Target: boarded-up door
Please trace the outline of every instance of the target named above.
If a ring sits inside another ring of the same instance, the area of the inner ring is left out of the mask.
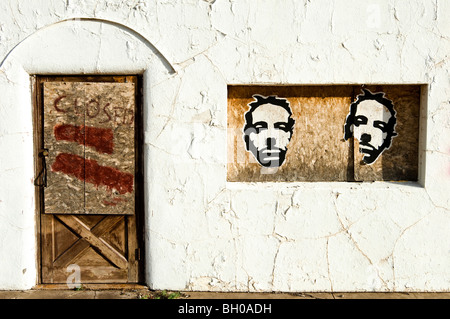
[[[136,201],[139,175],[138,164],[137,121],[140,117],[137,100],[137,77],[104,77],[82,78],[40,78],[37,82],[37,109],[39,144],[37,169],[41,172],[40,179],[41,283],[69,283],[75,278],[82,283],[137,283],[139,279],[139,251],[137,225],[138,220],[137,211],[139,205]]]

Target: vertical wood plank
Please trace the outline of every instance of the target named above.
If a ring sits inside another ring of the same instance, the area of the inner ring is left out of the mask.
[[[44,140],[44,147],[48,148],[47,169],[48,186],[44,191],[45,212],[53,214],[77,214],[85,212],[84,203],[84,145],[82,131],[74,129],[84,127],[84,101],[79,97],[83,95],[83,89],[78,83],[54,82],[45,82],[43,88],[44,126],[43,130]],[[69,139],[74,139],[78,141],[74,143]]]
[[[85,130],[86,140],[85,154],[86,162],[85,205],[87,214],[134,214],[135,178],[135,83],[85,83],[86,113]]]
[[[53,224],[54,220],[54,216],[52,215],[41,214],[41,274],[41,278],[42,282],[53,283],[53,262],[55,258],[54,253],[54,242],[53,238],[54,230]]]
[[[138,248],[138,243],[136,233],[137,226],[136,223],[136,216],[126,216],[126,224],[128,236],[128,245],[127,249],[128,255],[128,282],[139,282],[139,261],[136,257],[136,253]],[[139,254],[143,254],[142,250]]]

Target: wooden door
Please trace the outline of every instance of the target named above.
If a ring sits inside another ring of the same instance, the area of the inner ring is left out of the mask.
[[[141,173],[138,146],[140,110],[138,100],[138,77],[122,77],[60,78],[38,78],[37,83],[37,119],[39,140],[37,169],[41,172],[38,176],[40,206],[40,237],[41,283],[69,283],[74,276],[74,270],[80,283],[138,283],[140,279],[140,253],[138,228],[140,203],[136,201]]]

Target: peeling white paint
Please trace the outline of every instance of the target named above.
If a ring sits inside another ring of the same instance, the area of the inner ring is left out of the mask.
[[[146,283],[153,289],[235,291],[447,291],[450,287],[450,194],[450,85],[449,62],[450,42],[449,1],[398,1],[376,0],[367,3],[355,0],[314,1],[190,0],[125,1],[111,0],[32,1],[25,5],[19,0],[0,1],[0,151],[0,289],[28,289],[36,284],[36,252],[32,124],[29,74],[139,73],[144,75],[144,108]],[[269,84],[409,83],[428,84],[427,101],[421,113],[421,183],[226,183],[227,84]]]

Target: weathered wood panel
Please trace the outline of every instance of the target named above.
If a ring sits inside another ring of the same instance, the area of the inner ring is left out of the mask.
[[[375,162],[369,165],[363,162],[363,154],[359,152],[359,141],[354,138],[354,154],[355,180],[360,181],[417,181],[418,175],[418,152],[419,130],[420,90],[420,85],[373,85],[364,87],[373,93],[384,92],[386,98],[392,101],[396,114],[397,122],[395,128],[397,135],[392,138],[390,149],[385,149]]]
[[[361,86],[337,86],[230,86],[228,94],[228,138],[227,142],[228,152],[227,160],[228,164],[227,180],[242,182],[275,181],[372,181],[383,180],[392,181],[417,181],[418,165],[418,144],[420,96],[420,85],[382,85],[363,86],[373,93],[385,92],[385,98],[393,102],[396,121],[395,131],[397,135],[391,139],[391,146],[383,151],[373,162],[368,163],[367,154],[360,152],[360,137],[344,140],[344,125],[349,114],[351,102],[361,93]],[[265,168],[253,153],[245,149],[248,144],[243,138],[243,128],[246,122],[245,114],[249,109],[248,104],[254,102],[253,93],[265,96],[275,95],[289,101],[295,124],[284,163],[278,167]],[[369,116],[372,127],[374,122]],[[360,132],[363,126],[355,130]],[[375,139],[372,135],[372,145]]]
[[[44,87],[44,147],[49,149],[48,166],[48,187],[44,190],[45,212],[55,214],[134,214],[135,182],[135,98],[136,90],[135,83],[57,82],[45,82]]]
[[[349,162],[349,142],[343,142],[343,123],[341,119],[345,119],[351,101],[352,87],[337,85],[335,86],[229,86],[228,91],[228,125],[227,129],[228,137],[228,161],[227,180],[237,182],[286,181],[346,181],[349,177],[350,167],[353,163],[352,157]],[[295,123],[291,139],[287,147],[285,162],[278,168],[268,168],[261,166],[251,153],[246,150],[243,138],[243,128],[245,124],[244,114],[249,110],[248,104],[254,101],[253,94],[265,96],[275,95],[289,101]]]
[[[135,209],[134,203],[135,191],[135,83],[86,83],[86,114],[85,118],[86,132],[86,141],[92,141],[92,147],[86,142],[85,153],[86,162],[85,205],[86,213],[99,214],[133,214]]]
[[[128,227],[135,224],[135,216],[110,216],[88,215],[58,215],[42,214],[41,223],[43,240],[42,251],[42,283],[64,283],[71,282],[70,277],[74,275],[74,271],[71,265],[76,265],[80,269],[79,277],[82,283],[113,283],[138,282],[138,265],[135,259],[135,251],[137,247],[137,240],[127,240],[135,237],[135,227]]]
[[[73,163],[72,157],[84,159],[84,137],[81,130],[70,130],[70,128],[83,128],[85,121],[85,115],[83,103],[78,97],[83,95],[84,89],[80,83],[48,82],[43,84],[44,127],[43,126],[44,147],[48,149],[47,168],[47,187],[44,192],[45,213],[78,214],[85,213],[84,196],[84,182],[85,174],[83,162]],[[67,136],[77,141],[74,142],[68,140]],[[71,158],[65,154],[71,154]]]

